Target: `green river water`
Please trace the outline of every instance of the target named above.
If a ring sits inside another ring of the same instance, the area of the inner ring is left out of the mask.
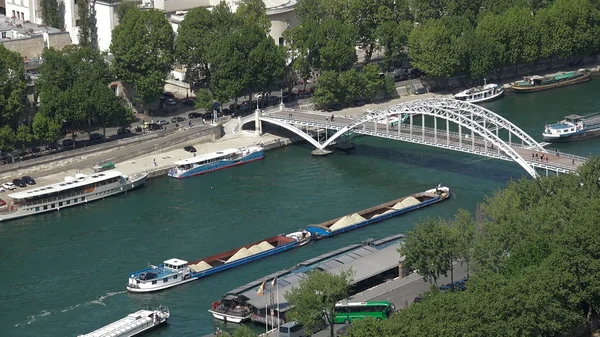
[[[379,238],[408,231],[419,218],[430,216],[451,217],[459,207],[474,211],[477,203],[512,180],[527,174],[517,164],[391,140],[363,137],[355,139],[356,151],[350,154],[338,153],[322,158],[311,157],[309,145],[297,145],[266,153],[266,160],[181,181],[165,178],[149,181],[145,187],[127,194],[81,206],[0,224],[0,265],[2,290],[0,294],[0,336],[76,336],[96,329],[144,307],[168,306],[172,314],[170,324],[152,332],[147,336],[201,336],[214,331],[216,326],[227,329],[231,328],[213,320],[208,311],[211,303],[227,291],[268,274],[329,251],[370,238]],[[162,292],[146,294],[130,294],[125,291],[128,273],[172,257],[193,260],[227,250],[277,234],[289,232],[406,195],[435,187],[440,183],[451,187],[453,196],[450,200],[419,211],[318,242]],[[585,84],[533,94],[512,94],[484,106],[504,116],[538,140],[544,125],[571,113],[584,114],[600,110],[600,79]],[[582,155],[598,154],[599,138],[554,147],[566,152]]]

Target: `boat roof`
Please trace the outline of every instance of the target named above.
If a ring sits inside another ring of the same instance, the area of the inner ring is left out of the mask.
[[[109,324],[88,334],[80,335],[80,337],[94,337],[115,336],[119,336],[121,331],[127,328],[131,325],[135,323],[141,318],[147,318],[155,312],[148,310],[139,310],[139,311],[132,313],[125,317],[119,320]]]
[[[94,183],[117,177],[122,176],[121,172],[112,170],[88,175],[82,174],[80,173],[76,174],[76,178],[70,177],[65,177],[65,181],[43,186],[33,189],[10,194],[8,196],[14,199],[22,199],[40,196],[42,195],[64,191]]]
[[[162,263],[167,264],[169,264],[177,266],[182,265],[187,265],[188,263],[189,262],[184,260],[173,258],[166,260]]]
[[[229,148],[231,149],[227,149],[220,151],[215,152],[200,156],[187,158],[179,161],[175,161],[175,165],[181,165],[192,164],[204,161],[218,158],[226,156],[234,153],[240,150],[241,149],[235,148]]]

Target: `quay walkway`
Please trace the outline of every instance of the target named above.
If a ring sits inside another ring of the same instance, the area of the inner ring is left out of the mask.
[[[321,151],[340,140],[340,137],[357,134],[397,140],[509,161],[518,162],[532,177],[537,177],[539,169],[547,175],[551,172],[562,173],[572,173],[588,159],[584,157],[545,149],[546,142],[541,144],[509,121],[488,110],[473,104],[449,99],[434,98],[409,102],[367,113],[363,117],[335,116],[332,121],[330,113],[289,109],[284,107],[262,112],[258,111],[253,115],[238,119],[238,123],[233,128],[232,132],[237,132],[245,124],[254,121],[257,132],[261,132],[263,122],[273,124],[294,132]],[[389,119],[396,116],[407,118],[399,127],[390,125]],[[315,139],[313,134],[323,132],[323,137],[319,136]]]

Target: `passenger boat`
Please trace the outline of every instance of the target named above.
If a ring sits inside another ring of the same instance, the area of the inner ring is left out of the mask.
[[[537,75],[524,77],[523,80],[511,83],[511,87],[517,92],[532,92],[544,90],[571,85],[588,81],[591,79],[591,71],[588,69],[580,69],[576,71],[566,72],[560,72],[555,74],[544,76],[539,76]]]
[[[574,115],[569,115],[559,122],[558,123],[546,125],[543,133],[542,134],[544,141],[556,143],[559,142],[566,142],[595,137],[600,136],[600,112],[586,116]]]
[[[504,92],[504,88],[497,84],[491,83],[493,84],[485,84],[482,86],[471,88],[458,93],[454,95],[455,99],[472,103],[480,103],[493,100],[503,96]]]
[[[273,255],[304,245],[312,238],[308,230],[284,235],[279,235],[202,259],[193,262],[177,259],[170,259],[157,266],[152,265],[148,268],[131,273],[128,281],[127,290],[138,293],[157,291],[183,284],[226,270]]]
[[[125,317],[117,321],[103,327],[88,334],[83,335],[79,335],[79,337],[126,337],[135,336],[159,326],[164,323],[167,323],[170,316],[168,308],[160,306],[157,310],[140,310]]]
[[[243,164],[264,158],[264,148],[260,146],[252,146],[245,148],[232,148],[196,157],[189,158],[175,162],[175,167],[168,172],[169,176],[179,179],[198,175]]]
[[[142,185],[146,182],[147,173],[140,174],[130,177],[117,171],[110,170],[88,175],[79,173],[72,177],[68,176],[61,182],[44,186],[37,186],[33,189],[23,191],[14,193],[7,195],[12,199],[4,209],[0,213],[0,221],[4,221],[55,210],[57,211],[63,208],[86,203],[129,191]]]
[[[331,220],[325,222],[318,225],[312,225],[306,228],[314,239],[329,237],[378,222],[416,210],[439,202],[447,199],[450,195],[450,188],[439,186],[437,188],[431,189],[420,193],[416,193],[409,196],[384,203],[355,213]]]

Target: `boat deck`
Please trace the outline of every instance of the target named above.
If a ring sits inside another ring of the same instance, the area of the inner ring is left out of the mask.
[[[155,269],[151,267],[149,268],[138,271],[131,273],[131,275],[135,275],[137,278],[142,273],[146,272],[150,272],[156,274],[157,276],[156,278],[151,280],[159,280],[162,278],[177,274],[177,272],[166,268],[161,264]]]
[[[96,337],[115,336],[119,336],[126,335],[125,332],[129,331],[129,332],[143,325],[152,324],[152,316],[155,312],[148,310],[140,310],[125,317],[117,321],[103,327],[88,334],[80,335],[80,337]]]

